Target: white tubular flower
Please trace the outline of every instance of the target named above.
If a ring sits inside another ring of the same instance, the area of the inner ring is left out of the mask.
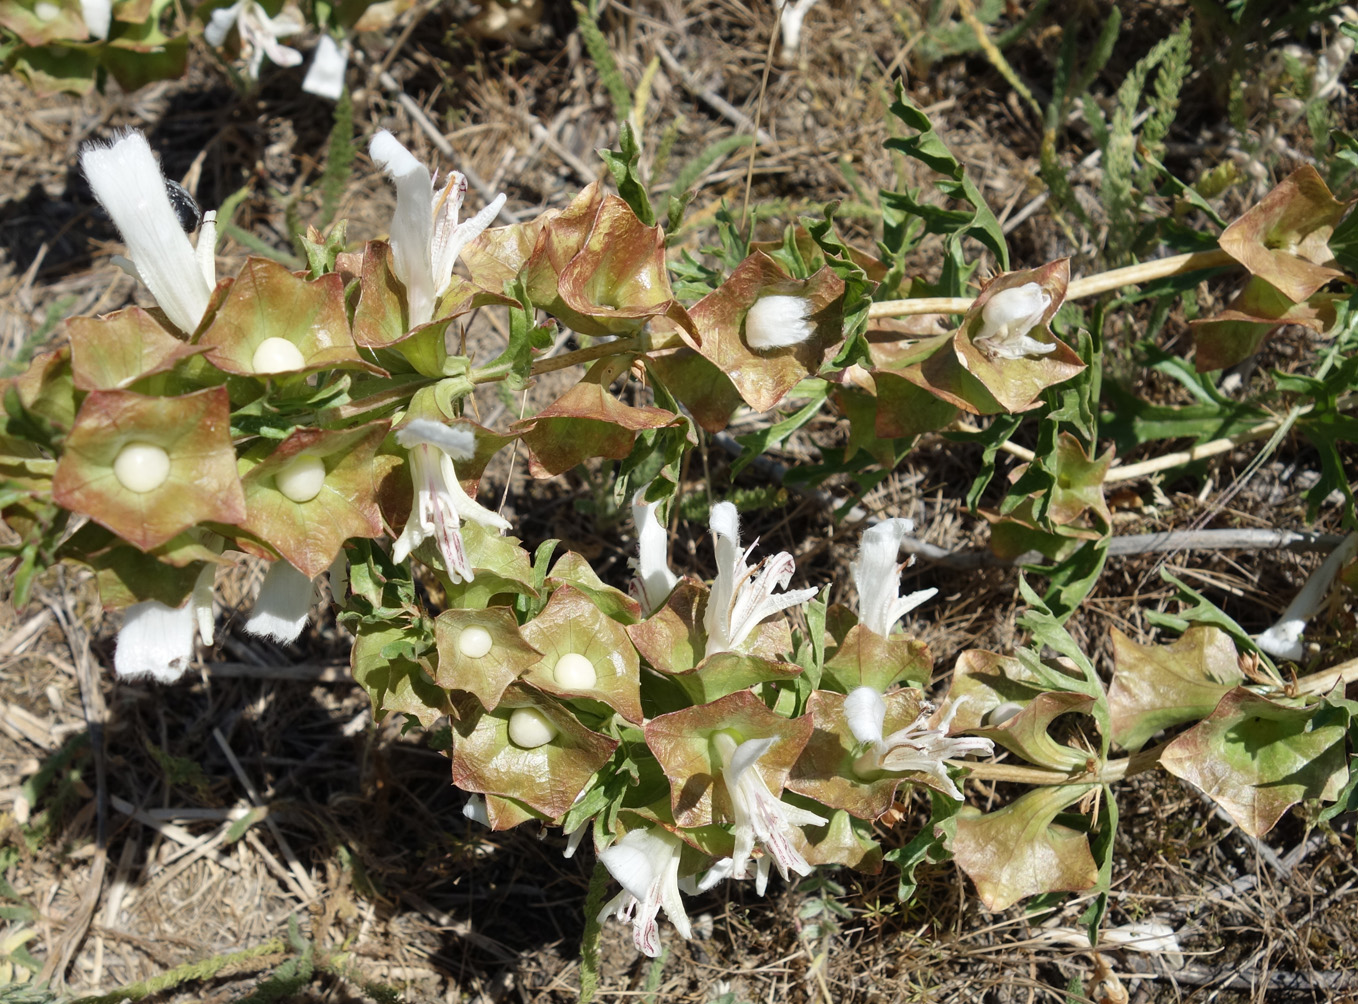
[[[432,321],[436,301],[449,285],[455,261],[463,248],[491,225],[507,198],[501,194],[472,219],[459,223],[459,215],[467,189],[467,180],[460,172],[453,171],[444,187],[436,193],[431,172],[385,129],[374,136],[368,149],[371,158],[397,186],[397,204],[389,232],[395,272],[406,288],[411,327]]]
[[[632,920],[635,947],[650,958],[658,957],[661,949],[656,916],[661,908],[683,938],[692,939],[691,925],[681,900],[678,873],[683,844],[677,837],[657,827],[631,830],[619,840],[599,852],[599,858],[611,874],[623,887],[623,891],[605,905],[599,916],[600,921],[612,913],[620,920]]]
[[[1276,658],[1298,661],[1305,655],[1302,639],[1308,620],[1318,612],[1337,573],[1358,554],[1358,533],[1351,533],[1324,561],[1310,577],[1302,589],[1288,606],[1279,621],[1254,639],[1261,650]]]
[[[648,615],[661,606],[677,584],[679,579],[668,566],[668,542],[666,530],[655,515],[660,503],[644,503],[645,488],[641,488],[633,497],[632,512],[638,536],[639,552],[635,566],[637,574],[635,583],[644,614]]]
[[[874,633],[883,637],[889,636],[894,626],[903,616],[935,595],[938,589],[932,588],[900,596],[900,572],[905,566],[897,563],[897,558],[902,541],[914,528],[911,520],[900,518],[882,520],[862,533],[858,555],[850,569],[859,597],[860,623]]]
[[[204,28],[204,38],[210,45],[220,48],[225,41],[233,24],[239,30],[241,57],[246,60],[246,73],[249,79],[257,81],[263,58],[267,55],[271,62],[280,67],[299,66],[303,58],[300,52],[281,44],[278,39],[302,32],[306,24],[296,7],[287,6],[275,18],[270,18],[262,6],[255,0],[238,0],[232,6],[213,11],[209,22]]]
[[[768,295],[757,300],[747,313],[745,321],[745,338],[751,349],[763,351],[793,346],[808,340],[814,334],[815,328],[810,320],[813,304],[805,297],[786,295]]]
[[[827,819],[784,802],[771,791],[755,767],[758,761],[774,745],[775,738],[752,739],[739,744],[728,733],[716,733],[712,739],[723,764],[722,774],[734,816],[733,836],[735,840],[732,873],[734,879],[744,879],[756,839],[768,854],[756,864],[756,891],[760,896],[765,892],[770,859],[786,881],[789,871],[805,876],[813,869],[792,844],[794,826],[803,825],[825,825]]]
[[[111,0],[81,0],[82,17],[92,37],[102,40],[107,39],[111,23]]]
[[[785,0],[774,0],[781,12],[779,24],[782,38],[781,59],[785,62],[794,62],[799,44],[804,19],[806,14],[818,0],[795,0],[790,4]]]
[[[343,93],[350,47],[348,42],[338,43],[329,34],[322,34],[314,51],[312,62],[303,81],[302,87],[303,91],[337,102]]]
[[[479,794],[473,794],[462,808],[462,814],[465,818],[478,823],[488,829],[493,828],[488,813],[488,808],[484,797]]]
[[[714,538],[718,571],[712,587],[704,617],[704,625],[707,636],[705,656],[734,650],[745,641],[758,624],[768,616],[804,602],[815,596],[817,589],[792,590],[775,597],[774,590],[786,587],[795,569],[794,559],[788,552],[779,552],[752,568],[745,561],[756,544],[742,552],[740,547],[738,513],[733,503],[721,502],[711,507],[710,526]]]
[[[393,560],[403,561],[427,538],[433,537],[453,583],[473,581],[473,569],[467,557],[460,532],[461,518],[503,531],[511,525],[497,514],[482,507],[466,494],[456,476],[452,458],[470,459],[474,452],[474,436],[467,430],[454,428],[427,419],[414,419],[396,433],[397,442],[408,450],[415,493],[411,514],[393,549]]]
[[[868,749],[855,761],[854,770],[861,776],[879,771],[892,772],[916,771],[925,773],[949,796],[960,801],[962,794],[947,773],[946,761],[975,753],[993,753],[993,741],[979,737],[949,737],[943,730],[928,728],[927,721],[933,709],[927,705],[910,725],[887,736],[882,735],[887,704],[872,687],[858,687],[845,698],[844,707],[847,722],[854,737]]]
[[[191,601],[178,608],[171,608],[157,601],[147,601],[130,606],[126,611],[124,622],[118,633],[114,658],[115,673],[119,678],[135,679],[149,677],[163,683],[174,683],[187,672],[193,659],[195,634],[197,623],[195,602]]]
[[[314,581],[284,560],[277,560],[270,566],[261,586],[253,609],[242,629],[250,634],[270,639],[280,644],[292,643],[300,634],[308,619],[314,595]]]
[[[972,342],[991,358],[1018,359],[1036,355],[1045,355],[1055,350],[1056,346],[1033,338],[1028,334],[1038,323],[1051,302],[1051,294],[1037,283],[1030,282],[1020,286],[999,291],[988,300],[981,311],[983,326],[981,331]]]
[[[193,334],[202,318],[215,285],[215,213],[204,214],[196,250],[172,207],[162,172],[143,134],[130,131],[108,144],[88,144],[81,153],[81,166],[96,197],[107,212],[125,241],[135,272],[172,323],[187,334]]]

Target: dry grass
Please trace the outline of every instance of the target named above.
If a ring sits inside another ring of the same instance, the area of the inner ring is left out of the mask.
[[[70,993],[93,993],[284,935],[288,917],[353,980],[322,974],[291,1000],[356,1001],[359,981],[386,985],[412,1001],[573,1001],[590,858],[563,859],[559,834],[487,833],[463,819],[443,756],[392,722],[373,725],[366,698],[347,676],[347,641],[324,615],[297,648],[280,653],[235,631],[258,578],[245,568],[224,589],[225,626],[199,677],[170,689],[115,684],[108,669],[114,623],[101,615],[91,582],[75,570],[48,576],[25,611],[0,607],[0,809],[14,895],[36,911],[34,954]],[[1107,975],[1135,1001],[1353,1000],[1358,983],[1353,819],[1318,837],[1291,816],[1261,843],[1241,835],[1184,785],[1157,773],[1124,784],[1109,925],[1155,918],[1178,929],[1184,960],[1114,950],[1099,957],[1051,942],[1049,927],[1077,927],[1078,897],[1042,915],[987,914],[952,865],[921,867],[915,900],[897,904],[894,875],[833,874],[846,915],[813,938],[801,916],[818,892],[776,884],[765,900],[733,884],[689,904],[700,937],[686,944],[665,929],[668,955],[658,970],[636,954],[622,925],[604,928],[602,1001],[708,1002],[729,992],[735,1001],[1081,1001]],[[606,5],[602,20],[624,75],[635,86],[662,45],[686,71],[658,70],[645,121],[651,137],[676,123],[675,162],[740,129],[693,95],[712,88],[773,136],[753,161],[752,197],[800,206],[856,196],[839,163],[850,163],[868,191],[924,181],[882,152],[891,75],[899,72],[1004,219],[1042,190],[1034,180],[1040,128],[996,74],[975,55],[924,66],[902,26],[919,25],[924,6],[827,0],[810,15],[800,61],[766,71],[772,9],[722,0],[660,0],[632,6]],[[330,117],[325,105],[297,95],[297,73],[273,73],[256,95],[241,100],[211,73],[126,95],[39,99],[0,77],[0,141],[8,183],[0,205],[0,349],[10,360],[30,351],[48,319],[116,308],[136,296],[132,282],[104,263],[115,238],[72,169],[81,140],[126,124],[148,129],[173,175],[197,170],[197,195],[209,207],[250,182],[242,225],[276,247],[288,244],[275,193],[300,194],[316,180]],[[474,171],[525,216],[562,203],[600,171],[592,151],[616,141],[612,111],[561,4],[517,46],[468,40],[444,9],[427,10],[390,67]],[[920,565],[907,586],[941,589],[917,623],[942,680],[961,650],[1015,646],[1016,573],[1001,568],[963,573]],[[914,517],[924,539],[955,550],[984,545],[985,527],[959,504],[980,453],[932,437],[862,503],[872,511]],[[579,476],[532,483],[520,458],[487,474],[528,545],[559,536],[620,583],[629,544],[617,526],[593,525],[575,507],[592,492]],[[1268,624],[1316,561],[1288,554],[1174,555],[1169,566],[1253,629]],[[1115,559],[1070,629],[1105,668],[1108,627],[1151,639],[1146,611],[1174,606],[1150,558]],[[793,496],[786,509],[750,517],[768,546],[792,549],[808,582],[842,581],[856,531],[836,526],[819,502]],[[1118,533],[1190,526],[1250,458],[1244,451],[1219,459],[1203,477],[1173,479],[1119,498]],[[1235,525],[1305,526],[1297,479],[1315,460],[1288,443],[1229,509]],[[1229,130],[1202,74],[1184,117],[1182,172],[1209,166],[1214,143]],[[341,210],[354,236],[380,235],[393,200],[376,171],[361,157]],[[1033,84],[1046,81],[1061,26],[1089,16],[1088,4],[1064,3],[1008,55]],[[360,130],[388,127],[432,160],[432,149],[407,111],[375,84],[355,95]],[[690,211],[699,219],[745,198],[748,150],[712,165]],[[156,999],[237,1000],[284,956],[272,954]],[[1009,235],[1020,267],[1072,252],[1066,234],[1041,210]],[[1127,61],[1177,24],[1182,4],[1128,3]],[[483,422],[501,427],[559,394],[564,374],[510,403],[488,392],[477,402]],[[680,527],[675,563],[710,574],[702,527]],[[903,845],[928,817],[917,795],[882,843]],[[65,751],[65,766],[33,807],[22,786]],[[685,490],[728,483],[726,462],[716,452]],[[1153,373],[1137,375],[1143,391],[1173,402],[1179,387]],[[1299,345],[1280,339],[1262,364],[1295,366]],[[499,337],[488,318],[472,329],[470,345],[490,352]],[[233,821],[257,807],[263,815],[240,836]],[[237,266],[244,253],[228,243],[221,269]],[[917,264],[928,275],[937,269],[926,244]],[[1184,338],[1183,318],[1174,317],[1165,338]],[[784,462],[813,456],[794,440]],[[867,242],[872,232],[849,219],[848,232]],[[1007,795],[974,788],[977,805]],[[1316,528],[1338,529],[1333,505]],[[1202,297],[1223,299],[1230,288],[1203,287]]]

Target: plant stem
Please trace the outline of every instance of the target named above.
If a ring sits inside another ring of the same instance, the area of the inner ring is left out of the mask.
[[[948,761],[967,768],[970,777],[978,779],[1041,785],[1064,785],[1114,782],[1148,770],[1158,765],[1164,744],[1147,750],[1139,751],[1121,759],[1107,761],[1100,770],[1074,772],[1004,763],[979,763],[968,761]]]
[[[531,366],[530,375],[534,376],[567,368],[576,364],[588,362],[611,355],[634,351],[643,351],[647,346],[646,338],[643,334],[599,343],[556,356],[535,361]]]
[[[1326,694],[1337,685],[1345,686],[1358,680],[1358,659],[1352,659],[1329,669],[1302,677],[1297,681],[1295,689],[1297,694]]]
[[[1066,301],[1080,299],[1122,288],[1176,275],[1234,264],[1235,260],[1224,251],[1215,250],[1167,257],[1104,272],[1072,281],[1067,288]],[[869,309],[870,318],[940,313],[961,314],[970,308],[975,298],[959,297],[939,297],[884,301],[872,304]]]

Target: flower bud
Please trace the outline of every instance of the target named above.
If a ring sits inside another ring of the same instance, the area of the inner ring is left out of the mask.
[[[305,359],[296,345],[284,338],[272,336],[261,342],[252,355],[251,365],[255,372],[265,374],[302,370],[305,366]]]
[[[769,295],[761,298],[749,309],[745,321],[745,339],[750,348],[759,351],[764,351],[788,347],[807,341],[814,333],[815,327],[810,318],[813,307],[812,303],[804,297],[788,295]]]
[[[113,468],[116,479],[125,489],[139,494],[152,491],[161,486],[169,476],[170,462],[167,452],[161,446],[140,442],[132,442],[123,447],[115,459]]]
[[[559,731],[556,725],[539,710],[532,707],[521,707],[513,709],[509,719],[508,734],[511,742],[523,749],[533,749],[551,742],[557,735]]]
[[[984,305],[981,312],[983,328],[972,341],[990,356],[1008,359],[1017,359],[1032,355],[1045,355],[1055,350],[1055,346],[1030,337],[1029,332],[1036,326],[1051,303],[1051,294],[1036,282],[1029,283],[996,292]]]
[[[553,674],[558,685],[569,690],[583,690],[593,688],[597,681],[597,674],[593,664],[587,657],[578,653],[570,652],[560,657],[554,666]]]
[[[493,639],[489,631],[484,627],[473,625],[463,630],[458,636],[457,647],[459,654],[472,659],[480,659],[490,652],[493,644]]]
[[[302,453],[292,458],[275,477],[275,483],[279,491],[290,500],[299,504],[311,501],[319,494],[324,484],[326,469],[324,463],[320,458],[310,454]]]

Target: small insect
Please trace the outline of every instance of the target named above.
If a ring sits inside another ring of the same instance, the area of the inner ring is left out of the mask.
[[[186,234],[190,234],[199,228],[202,222],[203,213],[191,194],[181,184],[169,179],[165,179],[165,186],[168,198],[180,225]]]

